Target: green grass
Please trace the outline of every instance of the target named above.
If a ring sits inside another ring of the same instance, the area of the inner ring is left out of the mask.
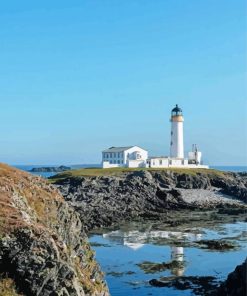
[[[225,173],[225,172],[220,171],[211,169],[203,169],[173,168],[110,168],[106,169],[98,168],[86,168],[82,169],[77,169],[63,172],[55,175],[49,178],[50,183],[56,183],[57,181],[61,181],[61,180],[73,177],[84,177],[107,176],[117,176],[121,175],[125,173],[139,171],[156,171],[160,172],[165,171],[171,171],[180,174],[197,175],[195,174],[202,173],[211,176],[211,177],[216,176],[220,176],[224,177]]]

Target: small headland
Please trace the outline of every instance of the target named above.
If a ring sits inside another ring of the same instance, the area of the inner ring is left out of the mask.
[[[189,213],[198,211],[203,212],[210,210],[217,214],[224,215],[243,215],[246,213],[247,185],[247,174],[241,174],[208,169],[127,169],[123,168],[111,169],[106,169],[92,168],[67,171],[56,175],[49,179],[60,191],[67,202],[73,206],[80,215],[81,219],[87,230],[103,227],[106,227],[126,221],[131,221],[137,219],[156,219],[165,221],[172,224],[181,223],[179,214],[174,215],[175,212],[187,211]],[[215,220],[220,216],[215,215]],[[188,221],[188,217],[184,219]]]
[[[30,170],[30,172],[53,172],[57,173],[67,171],[67,170],[71,170],[71,168],[66,166],[60,165],[62,166],[56,167],[35,167]]]

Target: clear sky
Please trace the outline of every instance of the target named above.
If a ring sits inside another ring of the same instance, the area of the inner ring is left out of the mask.
[[[127,145],[138,145],[149,150],[151,155],[168,155],[169,151],[170,124],[169,120],[170,112],[177,102],[184,111],[185,151],[189,151],[192,143],[197,143],[203,154],[204,161],[212,165],[247,165],[247,108],[246,67],[246,0],[126,0],[122,1],[112,0],[44,0],[40,1],[26,0],[1,1],[0,10],[0,161],[12,164],[63,164],[96,163],[100,161],[101,150],[110,146]]]

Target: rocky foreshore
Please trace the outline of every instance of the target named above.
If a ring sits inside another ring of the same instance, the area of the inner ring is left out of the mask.
[[[94,258],[94,254],[88,242],[86,231],[105,226],[109,226],[129,220],[142,219],[151,219],[160,220],[172,226],[176,226],[179,222],[176,217],[179,212],[186,211],[183,220],[189,212],[215,210],[223,214],[246,214],[247,180],[247,174],[226,173],[210,170],[190,170],[186,171],[172,170],[156,170],[112,171],[108,174],[99,170],[103,175],[81,175],[78,170],[75,175],[67,172],[52,178],[54,186],[43,179],[2,164],[0,165],[0,295],[46,296],[50,295],[93,296],[109,296],[108,289],[99,266]],[[230,276],[221,291],[227,291],[228,287],[232,288],[231,280],[234,276]],[[188,218],[186,223],[192,223]]]
[[[114,175],[92,176],[71,176],[67,173],[64,177],[57,175],[52,179],[64,197],[76,210],[80,215],[81,219],[87,230],[100,227],[109,226],[122,221],[127,221],[138,217],[147,218],[171,219],[172,211],[185,209],[190,210],[198,210],[217,209],[224,213],[228,213],[232,211],[236,213],[239,211],[243,213],[246,211],[247,187],[247,174],[225,173],[219,171],[209,170],[138,170],[134,171],[122,171]]]
[[[0,295],[19,295],[32,296],[64,295],[77,296],[82,295],[107,296],[109,293],[100,268],[94,258],[94,253],[89,244],[78,215],[64,200],[59,192],[40,177],[36,177],[0,163],[0,288]]]

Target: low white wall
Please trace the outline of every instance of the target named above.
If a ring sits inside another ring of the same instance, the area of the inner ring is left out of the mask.
[[[167,159],[165,158],[152,158],[154,159],[150,159],[150,167],[153,168],[167,168],[169,165],[169,161],[167,157]]]
[[[189,164],[185,165],[169,165],[170,168],[189,168],[187,169],[192,168],[200,168],[209,169],[209,166],[207,165],[198,165],[192,164]]]
[[[128,160],[127,163],[127,167],[131,168],[146,167],[146,161],[140,160]]]
[[[102,163],[102,168],[111,168],[124,167],[124,165],[118,164],[110,164],[110,163],[105,161],[105,162]]]
[[[160,158],[153,158],[149,159],[149,164],[146,165],[146,167],[155,168],[189,168],[202,168],[207,169],[210,167],[206,165],[204,165],[188,164],[188,159],[178,159]]]

